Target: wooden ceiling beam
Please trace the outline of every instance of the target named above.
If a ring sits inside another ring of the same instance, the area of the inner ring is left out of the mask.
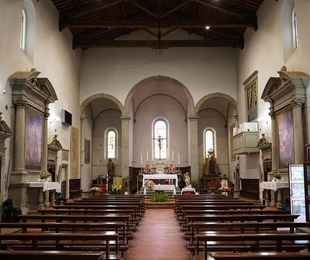
[[[122,0],[106,0],[102,2],[100,2],[91,6],[88,6],[84,8],[82,8],[77,11],[76,11],[66,15],[72,19],[77,19],[82,17],[102,10],[116,5],[122,2]]]
[[[62,29],[67,28],[81,28],[85,29],[96,28],[106,28],[110,29],[121,28],[126,29],[141,29],[158,28],[158,20],[152,20],[144,21],[146,20],[138,21],[125,20],[119,21],[109,21],[77,20],[62,20],[61,22],[62,26],[61,27]],[[255,27],[255,24],[251,21],[243,19],[230,19],[232,20],[218,21],[220,22],[212,21],[191,21],[181,20],[177,21],[171,20],[161,20],[160,27],[163,28],[181,28],[185,29],[194,28],[205,28],[207,24],[211,28],[240,28]]]
[[[159,44],[158,40],[119,40],[103,41],[97,40],[91,41],[93,40],[88,40],[82,41],[82,40],[78,42],[74,40],[73,47],[74,49],[79,48],[85,49],[88,48],[109,48],[113,47],[118,48],[131,48],[133,47],[138,48],[142,48],[146,47],[147,48],[158,49],[158,44]],[[160,49],[167,49],[173,47],[220,47],[218,46],[225,47],[238,47],[242,48],[244,42],[239,42],[235,40],[161,40],[160,43]]]

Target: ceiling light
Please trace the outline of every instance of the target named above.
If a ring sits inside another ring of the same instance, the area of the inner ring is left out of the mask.
[[[209,30],[210,28],[211,27],[207,25],[205,28],[207,29],[205,30]]]

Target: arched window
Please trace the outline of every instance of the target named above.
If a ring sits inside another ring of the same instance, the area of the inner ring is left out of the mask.
[[[207,128],[204,133],[204,144],[205,152],[204,150],[205,157],[208,157],[210,151],[214,151],[216,150],[215,143],[215,133],[214,129],[208,128]]]
[[[153,130],[153,149],[154,159],[156,160],[167,159],[167,125],[165,121],[163,120],[158,120],[154,123]]]
[[[22,13],[21,27],[20,36],[20,49],[24,51],[25,51],[25,45],[26,29],[26,14],[24,9],[23,8]]]
[[[107,133],[107,143],[106,141],[107,147],[107,158],[111,159],[115,159],[116,157],[116,132],[113,130],[109,130]]]
[[[294,48],[297,48],[298,46],[298,37],[297,26],[297,22],[296,11],[294,7],[292,14],[292,24],[293,38],[293,42]]]

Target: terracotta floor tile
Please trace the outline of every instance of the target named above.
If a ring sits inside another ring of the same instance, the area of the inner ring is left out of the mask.
[[[130,241],[129,248],[127,255],[126,260],[187,260],[191,259],[190,253],[186,248],[186,242],[180,229],[180,227],[175,217],[174,211],[171,209],[147,209],[144,217],[134,235],[134,239]]]

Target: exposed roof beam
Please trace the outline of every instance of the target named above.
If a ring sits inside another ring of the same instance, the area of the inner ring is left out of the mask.
[[[189,0],[187,1],[182,4],[181,4],[178,6],[168,11],[163,14],[162,14],[161,18],[163,18],[178,10],[184,6],[190,3],[192,0]]]
[[[106,48],[109,47],[125,47],[129,48],[133,47],[140,48],[146,47],[154,49],[158,49],[158,40],[116,40],[107,41],[93,40],[95,41],[89,40],[81,40],[78,42],[74,40],[73,47],[74,49],[79,48],[83,48],[83,49],[87,48],[102,47]],[[217,41],[213,40],[210,41],[206,40],[162,40],[160,44],[160,49],[166,49],[172,47],[219,47],[217,46],[226,47],[238,47],[242,48],[244,42],[232,40],[222,40]]]
[[[83,8],[75,12],[68,14],[69,17],[73,19],[81,18],[82,17],[86,15],[91,14],[98,11],[111,7],[118,4],[122,2],[122,0],[106,0],[106,1],[95,4],[94,5]]]
[[[131,0],[129,0],[129,2],[145,12],[153,17],[157,18],[158,17],[157,14],[151,11],[139,4],[135,1]]]
[[[140,29],[157,28],[158,26],[158,21],[154,20],[150,20],[146,21],[145,20],[139,21],[126,20],[118,21],[109,21],[77,20],[67,20],[65,21],[61,21],[62,29],[67,27],[71,29],[74,28],[84,28],[82,29],[91,28],[114,28]],[[205,28],[206,24],[212,28],[239,28],[256,27],[253,21],[242,19],[231,19],[233,20],[217,21],[190,21],[182,20],[178,21],[172,20],[161,20],[160,27],[163,28],[182,28],[186,29],[191,28]]]

